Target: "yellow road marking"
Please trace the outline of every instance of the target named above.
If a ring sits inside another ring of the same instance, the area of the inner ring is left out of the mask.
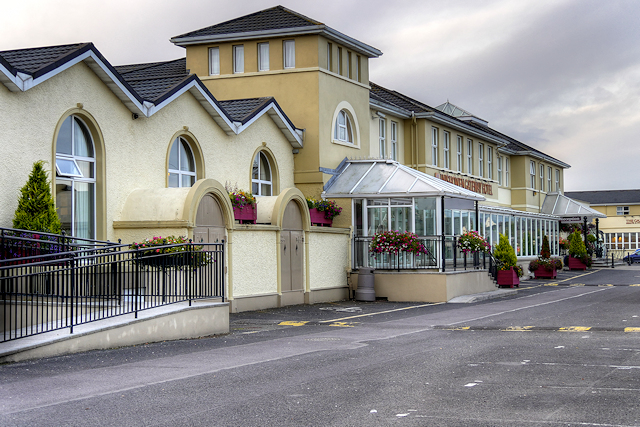
[[[548,284],[544,284],[544,286],[558,286],[558,283],[550,283]]]
[[[597,286],[601,287],[611,287],[614,285],[612,284],[601,284]]]
[[[364,317],[373,316],[373,315],[389,313],[394,312],[407,310],[415,308],[419,308],[423,307],[432,306],[443,304],[446,304],[443,302],[439,303],[432,303],[414,306],[407,307],[396,309],[372,313],[357,315],[346,317],[331,320],[321,321],[317,323],[330,323],[357,318]]]
[[[640,287],[640,284],[632,284],[629,286],[634,287]]]
[[[592,274],[600,270],[595,270],[590,272],[589,272],[576,276],[565,279],[558,282],[559,283],[560,283],[576,279],[577,278]]]
[[[470,326],[467,326],[463,327],[458,327],[446,328],[446,330],[454,330],[452,331],[461,330],[469,330],[470,328]]]
[[[330,324],[327,326],[342,327],[354,327],[354,326],[349,324],[346,322],[335,322]]]
[[[624,329],[624,332],[640,332],[640,327],[628,327]]]
[[[533,326],[513,326],[503,329],[500,330],[502,331],[526,331],[531,329],[535,327]]]
[[[575,287],[581,287],[586,285],[584,284],[570,284],[570,286]]]
[[[280,322],[279,325],[290,326],[302,326],[310,322],[306,321],[282,321],[284,322]]]
[[[577,326],[570,326],[570,327],[563,328],[565,327],[559,329],[560,331],[577,332],[581,332],[588,331],[592,328],[591,327]]]

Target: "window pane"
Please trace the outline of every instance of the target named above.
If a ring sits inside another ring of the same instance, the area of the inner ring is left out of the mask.
[[[243,45],[238,45],[240,46],[235,46],[233,47],[234,57],[234,73],[240,73],[244,72],[244,49]]]
[[[219,50],[218,46],[214,48],[210,48],[209,50],[210,66],[210,75],[219,75],[220,73]]]
[[[260,179],[264,181],[271,181],[271,177],[269,164],[267,159],[265,155],[262,153],[260,153]]]
[[[269,184],[261,184],[261,190],[260,195],[263,196],[271,196],[271,185]]]
[[[190,175],[182,175],[182,187],[191,187],[195,182],[195,177],[194,177]]]
[[[411,207],[391,207],[391,229],[394,230],[401,231],[399,232],[411,231],[410,225],[411,215]],[[408,202],[411,203],[411,201]]]
[[[65,119],[62,125],[59,132],[56,144],[56,152],[58,153],[72,155],[72,138],[71,134],[72,130],[71,128],[72,124],[72,117],[70,116]]]
[[[179,139],[176,139],[172,145],[170,152],[169,161],[169,169],[176,170],[180,169],[179,168]]]
[[[93,149],[90,135],[85,125],[80,122],[77,118],[74,118],[74,146],[75,156],[86,157],[93,157]]]
[[[181,140],[180,149],[180,170],[184,171],[195,172],[195,168],[192,154],[189,145],[183,140]]]
[[[180,183],[179,179],[179,175],[175,173],[169,173],[168,176],[168,187],[172,188],[176,188],[180,186],[179,183]]]
[[[66,177],[74,176],[81,177],[82,173],[77,164],[73,160],[69,159],[60,158],[56,158],[56,167],[58,175],[63,176],[68,176]]]
[[[284,44],[284,68],[295,68],[295,40],[287,40],[283,42]]]
[[[387,231],[388,227],[388,210],[387,206],[382,208],[367,208],[368,216],[368,234],[369,236],[373,235],[378,232]]]
[[[259,195],[259,187],[258,183],[254,183],[256,182],[252,183],[252,194],[257,195]]]
[[[265,71],[269,70],[270,66],[269,61],[269,44],[267,43],[262,43],[258,44],[259,49],[258,53],[259,57],[259,71]]]
[[[80,168],[82,175],[85,178],[94,178],[94,171],[93,162],[83,161],[79,160],[75,163],[77,163],[79,168]]]
[[[56,209],[61,222],[62,229],[71,236],[72,230],[71,224],[72,220],[72,181],[57,179],[56,182]]]
[[[84,238],[90,239],[94,237],[93,234],[94,227],[93,220],[94,216],[93,201],[94,184],[83,182],[74,182],[74,236]]]

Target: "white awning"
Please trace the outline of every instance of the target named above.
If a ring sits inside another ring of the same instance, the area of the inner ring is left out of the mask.
[[[574,200],[559,193],[549,193],[546,196],[542,206],[541,213],[559,216],[561,220],[564,219],[568,222],[581,222],[586,215],[588,222],[595,218],[606,218],[606,215],[582,204]]]
[[[388,197],[418,197],[441,196],[478,201],[484,201],[485,197],[471,191],[413,169],[391,160],[346,160],[334,171],[322,170],[335,175],[326,183],[322,197],[327,198],[365,198]]]

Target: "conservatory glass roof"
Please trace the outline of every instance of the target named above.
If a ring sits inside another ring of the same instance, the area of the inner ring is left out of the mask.
[[[326,183],[323,194],[323,198],[346,198],[405,197],[443,196],[478,201],[485,201],[484,197],[476,193],[411,168],[391,160],[344,160],[337,169],[331,172],[335,175]]]
[[[590,219],[597,218],[606,218],[606,215],[582,204],[570,198],[558,193],[549,193],[546,196],[540,213],[555,215],[563,218],[581,216],[581,217],[586,216]]]

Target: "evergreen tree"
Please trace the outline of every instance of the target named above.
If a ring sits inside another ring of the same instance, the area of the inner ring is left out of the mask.
[[[511,267],[515,267],[517,263],[517,257],[513,248],[509,242],[508,238],[504,235],[500,233],[499,243],[495,248],[493,253],[495,258],[503,263],[504,267],[508,268]]]
[[[587,252],[586,247],[580,235],[579,231],[576,230],[570,237],[569,253],[572,257],[581,259],[587,257]]]
[[[56,211],[50,189],[50,184],[45,170],[43,161],[39,161],[34,163],[32,171],[26,183],[22,189],[13,221],[13,228],[35,231],[53,233],[60,233],[61,228],[61,224]]]
[[[546,234],[543,238],[542,246],[540,254],[540,258],[547,259],[549,259],[551,255],[550,253],[550,249],[548,237]]]

